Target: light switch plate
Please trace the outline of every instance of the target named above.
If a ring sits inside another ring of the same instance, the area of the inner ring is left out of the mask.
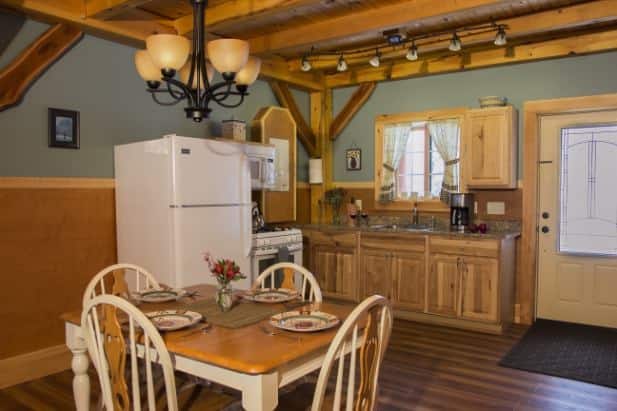
[[[505,203],[503,202],[487,202],[486,205],[487,214],[492,215],[505,215]]]

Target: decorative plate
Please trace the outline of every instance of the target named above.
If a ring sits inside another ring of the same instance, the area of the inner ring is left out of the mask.
[[[152,322],[159,331],[174,331],[189,327],[198,323],[203,318],[201,314],[192,311],[178,310],[167,310],[163,311],[158,311],[150,312],[145,314]]]
[[[272,326],[288,331],[301,332],[314,332],[329,329],[339,324],[340,320],[334,315],[319,311],[305,312],[293,311],[277,314],[271,317],[270,322]]]
[[[281,288],[277,289],[264,289],[250,290],[245,293],[244,298],[255,302],[266,303],[272,303],[270,304],[287,302],[298,298],[299,294],[297,290],[284,289]]]
[[[139,302],[150,303],[161,303],[165,302],[176,301],[181,298],[187,293],[186,290],[180,289],[150,289],[140,292],[132,292],[131,294],[132,298]]]

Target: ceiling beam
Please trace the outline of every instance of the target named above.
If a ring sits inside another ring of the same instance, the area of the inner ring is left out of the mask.
[[[320,3],[321,0],[233,0],[210,6],[206,10],[205,23],[208,31],[215,31],[230,25],[238,24],[247,19],[256,17],[258,15],[264,17],[270,14],[281,13],[290,9],[303,6]],[[193,30],[193,19],[192,15],[187,15],[175,20],[174,25],[179,34],[187,34]]]
[[[574,35],[570,37],[536,42],[527,44],[513,45],[506,48],[492,48],[453,55],[449,54],[442,57],[428,58],[414,62],[401,62],[384,65],[378,69],[365,69],[352,71],[326,76],[326,87],[333,88],[350,86],[365,82],[395,80],[410,78],[503,65],[521,63],[617,50],[617,29],[595,33]]]
[[[293,28],[249,39],[252,54],[271,53],[287,49],[302,48],[309,50],[311,46],[316,45],[321,42],[343,39],[352,40],[356,37],[369,35],[373,37],[378,36],[385,30],[408,25],[414,21],[419,19],[451,13],[488,5],[504,4],[504,0],[460,0],[446,1],[424,0],[408,0],[402,2],[350,13],[338,17],[307,24],[303,24]]]
[[[335,117],[330,126],[329,137],[331,140],[335,140],[342,132],[349,123],[366,102],[372,94],[376,87],[376,82],[362,83],[349,99],[346,104],[336,117]]]
[[[29,46],[4,69],[0,73],[0,111],[13,106],[21,101],[25,93],[41,74],[82,38],[83,32],[73,26],[58,24],[50,28]]]
[[[138,21],[128,20],[106,21],[83,16],[83,6],[76,7],[73,3],[66,3],[58,1],[36,0],[0,0],[0,5],[28,15],[34,18],[54,24],[59,23],[69,23],[90,34],[113,41],[139,48],[143,48],[145,44],[145,39],[149,34],[158,33],[175,33],[174,29],[154,21]]]
[[[270,81],[271,88],[280,105],[288,109],[293,118],[296,123],[298,137],[311,157],[317,156],[317,138],[311,127],[304,118],[298,107],[296,102],[287,85],[277,81]]]
[[[514,18],[498,21],[508,26],[507,34],[509,40],[524,36],[539,35],[545,33],[576,28],[603,23],[617,22],[617,0],[602,0],[597,2],[586,3]],[[492,42],[496,34],[492,32],[463,37],[463,47]],[[335,56],[331,59],[316,59],[311,62],[313,69],[318,70],[335,69],[338,57]],[[420,54],[448,48],[449,36],[444,36],[443,40],[425,47],[418,43]],[[366,65],[368,60],[374,53],[374,51],[365,55],[346,56],[346,61],[350,67],[362,64]],[[396,50],[382,51],[382,61],[404,57],[407,51],[406,46]],[[290,71],[301,71],[301,58],[289,60]]]
[[[103,20],[111,18],[130,9],[141,5],[147,3],[152,0],[85,0],[85,17],[89,17],[101,19]]]
[[[264,59],[261,66],[260,75],[260,79],[268,79],[280,81],[287,83],[297,88],[307,91],[321,91],[324,87],[324,78],[323,74],[315,72],[311,73],[292,73],[289,71],[286,63],[277,61]]]

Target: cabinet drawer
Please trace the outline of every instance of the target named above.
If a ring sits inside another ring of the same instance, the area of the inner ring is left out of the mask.
[[[419,235],[391,234],[369,233],[371,234],[362,234],[361,237],[360,244],[362,248],[366,248],[391,251],[417,252],[421,253],[425,251],[425,236]]]
[[[355,247],[357,240],[357,233],[341,232],[328,232],[318,231],[312,233],[311,238],[312,243],[318,243],[321,245],[326,245],[334,247]]]
[[[431,253],[449,254],[486,257],[493,257],[497,258],[499,255],[499,240],[469,240],[459,239],[439,238],[430,238],[430,247]]]

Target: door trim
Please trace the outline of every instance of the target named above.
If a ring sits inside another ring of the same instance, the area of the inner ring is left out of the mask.
[[[617,109],[617,93],[591,96],[529,101],[524,103],[523,170],[523,213],[521,239],[520,243],[521,263],[517,285],[521,324],[531,324],[535,320],[537,295],[538,236],[537,232],[538,218],[537,214],[539,201],[538,192],[538,170],[540,136],[539,123],[542,116]]]

